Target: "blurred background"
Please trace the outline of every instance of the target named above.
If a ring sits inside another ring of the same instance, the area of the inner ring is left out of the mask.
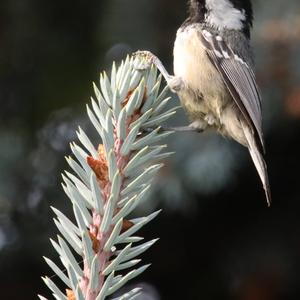
[[[246,149],[236,143],[211,134],[179,134],[168,139],[170,150],[177,152],[167,163],[149,199],[136,213],[141,214],[163,207],[163,213],[140,233],[148,239],[160,237],[160,241],[143,256],[145,262],[153,262],[152,267],[131,284],[145,287],[140,300],[198,299],[278,300],[300,299],[300,54],[300,0],[255,0],[254,7],[256,17],[253,38],[256,55],[258,81],[263,94],[264,126],[270,179],[273,196],[272,208],[267,207],[260,181]],[[75,131],[78,125],[86,127],[85,104],[93,93],[91,82],[98,80],[99,72],[110,67],[113,60],[120,61],[126,54],[139,49],[149,49],[161,58],[169,70],[172,71],[172,47],[177,29],[186,17],[186,0],[55,0],[49,1],[33,0],[1,1],[0,3],[0,281],[1,299],[37,299],[36,294],[50,295],[39,276],[52,274],[42,259],[42,254],[54,258],[55,254],[49,242],[49,237],[55,237],[57,232],[52,221],[53,215],[48,206],[53,205],[70,215],[70,205],[60,186],[60,174],[67,166],[63,156],[70,154],[69,141],[76,140]],[[187,121],[182,111],[172,122],[183,126]]]

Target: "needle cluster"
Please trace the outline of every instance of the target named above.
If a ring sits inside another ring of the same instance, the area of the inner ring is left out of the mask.
[[[172,133],[168,131],[160,132],[160,123],[168,119],[176,112],[174,108],[165,112],[166,106],[170,99],[166,97],[168,88],[161,89],[161,76],[158,76],[156,67],[143,68],[145,61],[141,58],[128,57],[118,68],[113,63],[110,78],[105,73],[101,73],[99,87],[94,83],[95,97],[87,107],[87,114],[98,134],[97,148],[84,131],[80,127],[77,133],[81,146],[71,142],[71,150],[75,156],[66,158],[71,170],[64,173],[62,186],[72,205],[74,214],[74,222],[57,209],[52,208],[56,216],[54,221],[59,231],[56,241],[50,240],[60,259],[61,267],[46,257],[45,261],[66,286],[66,291],[61,291],[51,277],[42,277],[56,300],[103,300],[114,293],[130,280],[137,276],[147,269],[149,265],[138,266],[142,259],[136,258],[154,244],[158,239],[142,242],[143,238],[136,235],[137,231],[156,217],[159,211],[140,218],[130,219],[129,215],[146,198],[154,177],[163,165],[160,161],[173,153],[165,152],[166,146],[156,144]],[[115,299],[134,299],[141,290],[137,288]],[[153,128],[153,130],[142,130],[146,128]],[[40,295],[41,299],[47,299]]]

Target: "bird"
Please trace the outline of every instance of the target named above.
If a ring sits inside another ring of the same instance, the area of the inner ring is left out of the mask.
[[[266,162],[264,158],[265,152],[264,139],[262,129],[262,102],[260,92],[256,82],[254,71],[254,56],[250,40],[253,23],[253,12],[251,0],[188,0],[188,17],[177,31],[173,52],[173,61],[174,75],[169,75],[160,60],[150,52],[143,51],[152,58],[151,62],[155,64],[166,80],[171,90],[177,93],[181,103],[191,121],[190,125],[177,129],[184,131],[189,130],[204,131],[210,128],[225,137],[230,138],[247,147],[260,178],[264,189],[268,207],[271,203],[271,194]]]

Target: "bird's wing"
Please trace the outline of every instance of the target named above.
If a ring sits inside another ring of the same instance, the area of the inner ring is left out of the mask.
[[[240,57],[235,53],[227,43],[223,40],[221,36],[215,35],[206,30],[202,30],[200,36],[202,44],[206,51],[209,58],[220,74],[224,82],[236,104],[254,135],[258,138],[264,151],[264,144],[262,130],[261,103],[261,98],[256,83],[255,76],[251,67]]]

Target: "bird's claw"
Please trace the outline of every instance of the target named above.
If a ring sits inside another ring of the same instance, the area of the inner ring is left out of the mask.
[[[139,51],[134,52],[132,56],[136,58],[142,58],[142,61],[139,61],[137,65],[134,67],[138,70],[140,70],[142,71],[150,68],[152,64],[156,64],[154,62],[157,58],[156,56],[149,51],[144,50],[142,51],[139,50]]]
[[[172,92],[176,93],[180,91],[181,91],[184,86],[184,84],[183,80],[179,77],[174,76],[170,76],[167,81],[168,85]]]

